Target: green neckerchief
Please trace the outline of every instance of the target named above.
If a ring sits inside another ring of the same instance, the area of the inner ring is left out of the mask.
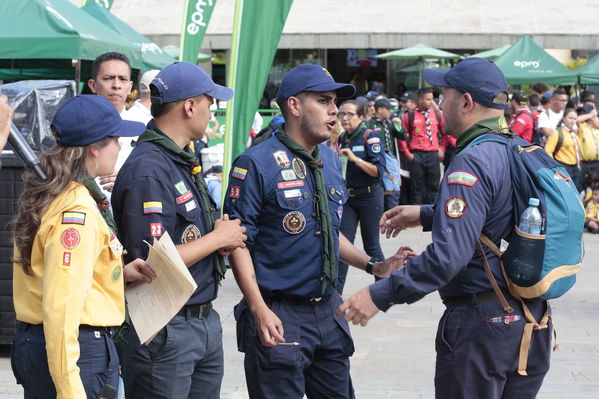
[[[295,142],[281,130],[277,130],[275,136],[293,153],[305,161],[308,165],[312,173],[314,179],[316,192],[314,199],[318,201],[318,212],[317,217],[321,224],[321,234],[324,250],[323,275],[322,292],[324,295],[328,284],[335,291],[337,272],[337,260],[335,254],[331,217],[330,218],[328,197],[323,174],[323,163],[320,159],[320,147],[317,145],[312,154]]]
[[[496,133],[513,134],[510,130],[504,116],[495,117],[482,120],[478,122],[461,134],[457,140],[456,145],[456,153],[458,153],[465,148],[474,139],[481,135],[489,133]]]
[[[86,187],[92,197],[96,201],[99,210],[111,231],[118,237],[118,233],[116,224],[112,214],[109,207],[109,203],[106,196],[102,191],[94,179],[86,172],[85,172],[83,176],[83,180],[82,184]]]
[[[363,120],[350,135],[346,132],[344,136],[344,140],[341,144],[341,148],[348,148],[351,146],[351,142],[361,133],[365,130],[368,129],[366,122],[366,120]]]
[[[176,143],[166,136],[158,133],[148,128],[138,139],[136,145],[146,142],[151,142],[162,147],[178,156],[189,163],[189,169],[199,193],[204,218],[208,231],[213,231],[215,222],[213,212],[214,211],[201,170],[200,163],[194,153],[187,146],[186,149],[181,149]],[[218,283],[224,278],[226,271],[226,267],[222,256],[217,253],[213,253],[213,270]]]

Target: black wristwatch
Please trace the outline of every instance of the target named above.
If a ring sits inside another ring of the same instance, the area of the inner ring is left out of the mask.
[[[379,261],[377,258],[373,257],[372,256],[368,262],[365,267],[366,274],[367,273],[373,275],[373,270],[375,263]]]

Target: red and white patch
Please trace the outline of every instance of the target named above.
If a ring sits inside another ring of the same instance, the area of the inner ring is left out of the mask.
[[[229,197],[232,198],[239,199],[240,197],[240,186],[231,186],[230,189],[229,193]]]
[[[376,144],[381,142],[380,138],[376,137],[372,137],[367,140],[367,144]]]
[[[162,236],[162,231],[163,231],[161,223],[150,223],[150,228],[151,236],[155,237],[159,237]]]
[[[299,187],[304,186],[304,180],[293,180],[295,181],[279,182],[277,185],[278,188],[281,189]]]
[[[176,203],[179,204],[180,204],[187,201],[193,197],[193,195],[191,191],[187,191],[186,193],[176,198]]]
[[[61,263],[65,266],[70,266],[71,260],[71,253],[69,252],[64,252],[63,255],[63,263]]]
[[[80,235],[78,231],[74,228],[68,228],[61,234],[61,243],[65,248],[70,250],[75,248],[79,245],[80,241]]]
[[[466,208],[466,202],[462,198],[458,197],[454,197],[449,199],[446,203],[445,210],[448,217],[453,218],[457,218],[462,217],[464,213]]]

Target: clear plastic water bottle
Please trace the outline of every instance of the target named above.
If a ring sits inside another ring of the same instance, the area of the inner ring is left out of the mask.
[[[529,205],[524,211],[521,216],[519,225],[518,227],[522,232],[537,235],[541,234],[542,226],[543,222],[538,206],[540,202],[538,198],[529,198],[528,205]]]

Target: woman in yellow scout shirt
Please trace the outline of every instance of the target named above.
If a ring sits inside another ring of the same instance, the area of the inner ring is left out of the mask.
[[[151,281],[155,274],[140,258],[122,267],[122,246],[109,226],[113,223],[105,205],[96,202],[90,194],[94,187],[87,188],[94,178],[112,173],[120,149],[118,136],[137,136],[145,130],[144,124],[135,122],[123,121],[114,107],[103,97],[85,94],[71,99],[59,109],[52,123],[58,145],[40,156],[41,166],[48,178],[44,181],[37,180],[31,172],[24,175],[25,186],[20,201],[20,210],[15,221],[15,247],[13,277],[13,293],[17,324],[11,357],[13,371],[18,382],[23,386],[26,399],[74,399],[95,398],[104,385],[118,386],[118,358],[109,328],[122,324],[125,316],[124,283],[136,280]]]
[[[556,160],[562,164],[578,188],[580,184],[581,165],[580,146],[579,140],[576,134],[576,125],[577,113],[574,108],[569,108],[564,111],[562,119],[556,130],[549,136],[545,145],[545,151]]]
[[[586,189],[584,182],[592,179],[591,175],[599,175],[599,117],[596,110],[589,105],[586,105],[577,109],[579,117],[582,115],[588,115],[588,119],[580,124],[577,133],[579,139],[582,164],[581,186]]]

